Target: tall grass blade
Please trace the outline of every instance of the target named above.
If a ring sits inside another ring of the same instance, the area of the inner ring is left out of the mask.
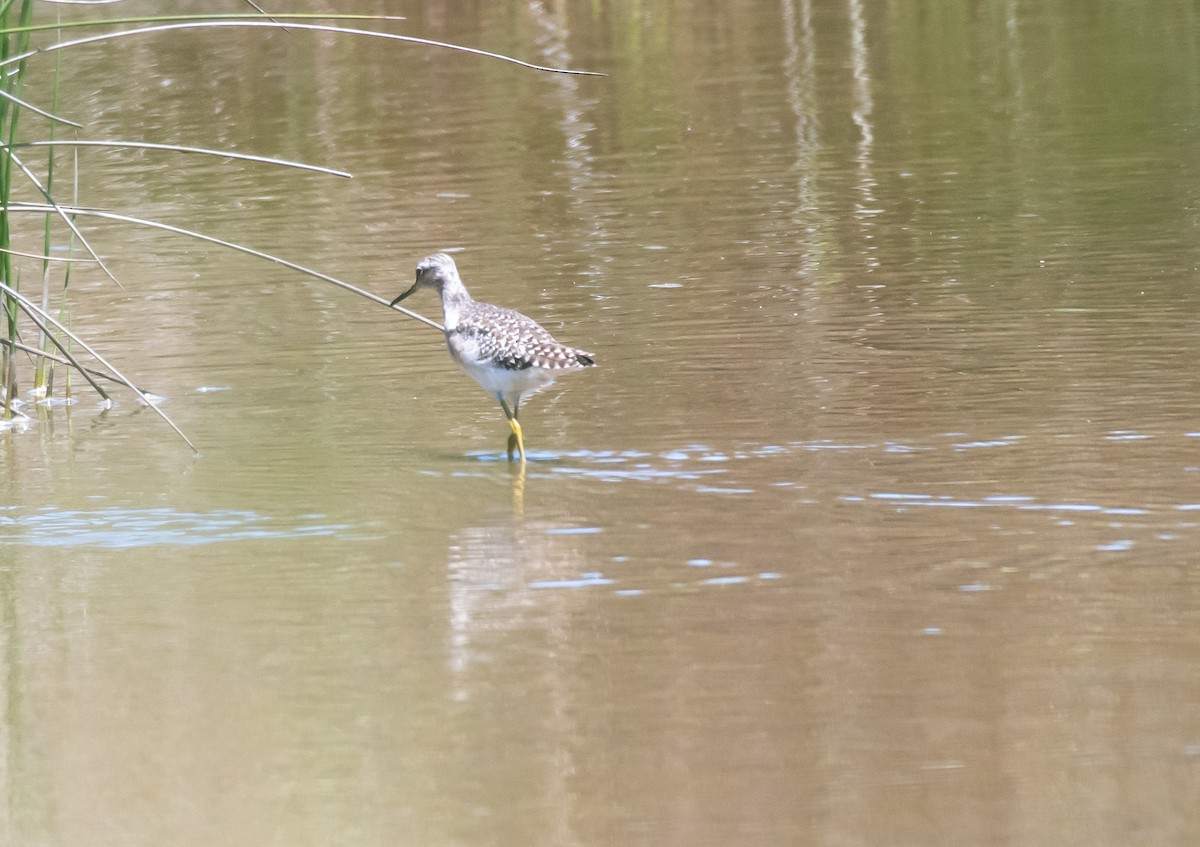
[[[2,359],[4,402],[3,418],[10,419],[17,390],[15,360],[12,350],[6,347]],[[20,110],[14,107],[8,98],[0,97],[0,135],[10,144],[15,140]],[[24,60],[16,59],[14,72],[0,76],[0,91],[15,97],[22,85],[26,64]],[[2,299],[5,315],[5,331],[9,340],[18,339],[18,312],[19,302],[15,297],[6,295]],[[29,33],[5,33],[0,38],[0,57],[7,59],[14,48],[18,53],[28,50]],[[12,158],[7,156],[0,163],[0,200],[7,205],[12,185]],[[10,254],[1,254],[0,259],[0,278],[5,284],[18,281],[13,273],[13,265]],[[0,247],[10,247],[10,222],[7,214],[0,210]],[[23,27],[30,24],[32,17],[32,0],[24,0],[19,9],[19,22]],[[0,7],[0,22],[7,24],[9,15],[14,5],[12,0],[5,0]]]

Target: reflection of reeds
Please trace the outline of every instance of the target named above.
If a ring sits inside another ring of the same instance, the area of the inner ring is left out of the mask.
[[[113,382],[134,392],[187,442],[187,438],[147,396],[66,325],[67,292],[74,261],[90,261],[120,285],[75,223],[79,217],[96,217],[159,228],[269,260],[386,305],[390,302],[325,274],[254,249],[156,221],[80,207],[77,199],[79,146],[125,147],[218,156],[226,160],[247,161],[349,177],[348,173],[300,163],[233,152],[174,145],[56,138],[59,123],[79,130],[83,126],[55,114],[58,104],[59,56],[67,48],[144,34],[199,28],[230,27],[280,28],[290,32],[317,31],[386,39],[458,51],[513,63],[530,69],[561,73],[588,74],[530,64],[505,55],[404,35],[310,22],[314,20],[394,21],[400,18],[374,15],[268,15],[252,3],[255,13],[97,19],[34,25],[34,0],[0,0],[0,300],[4,326],[0,333],[0,387],[3,391],[2,418],[12,418],[18,390],[17,370],[18,354],[34,361],[33,396],[47,399],[54,393],[54,369],[56,364],[82,376],[103,399],[108,397],[99,381]],[[54,52],[56,56],[52,102],[47,110],[20,99],[28,61],[33,56]],[[16,214],[39,214],[43,220],[41,254],[14,249]],[[41,303],[22,293],[14,255],[41,260]],[[30,48],[32,33],[97,26],[118,27],[111,31]],[[58,203],[56,184],[56,149],[72,146],[71,203]],[[24,109],[50,122],[48,138],[19,142],[18,119]],[[40,195],[41,203],[22,202],[14,191],[14,179],[20,180],[22,188]],[[66,257],[51,258],[56,233],[66,236]],[[42,177],[26,156],[43,150],[47,153]],[[36,347],[21,337],[21,326],[33,326],[39,335]],[[73,346],[82,349],[98,366],[87,367],[72,352]],[[393,308],[440,330],[441,325],[398,306]],[[63,380],[64,396],[69,396],[70,379]],[[88,256],[74,257],[76,245]],[[61,268],[61,281],[53,282]]]

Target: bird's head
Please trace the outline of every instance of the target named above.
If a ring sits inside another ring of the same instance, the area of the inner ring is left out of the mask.
[[[417,265],[415,280],[412,286],[392,301],[389,305],[394,306],[421,288],[434,288],[440,295],[447,284],[461,284],[456,266],[452,258],[444,253],[436,253],[421,260]]]

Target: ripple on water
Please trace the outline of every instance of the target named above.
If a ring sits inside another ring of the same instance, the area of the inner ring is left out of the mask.
[[[659,484],[734,503],[749,496],[788,498],[788,505],[834,503],[856,507],[881,508],[908,515],[978,511],[1010,516],[1043,517],[1055,526],[1094,528],[1097,520],[1108,521],[1110,530],[1128,524],[1122,533],[1148,532],[1156,543],[1174,539],[1180,530],[1194,528],[1196,524],[1179,520],[1200,511],[1200,503],[1105,502],[1101,495],[1072,499],[1030,491],[1005,492],[986,489],[996,484],[990,469],[980,466],[978,484],[942,489],[913,490],[911,470],[905,488],[870,490],[871,477],[851,477],[841,485],[825,485],[807,473],[802,457],[816,453],[858,456],[864,453],[905,453],[931,457],[934,479],[949,457],[960,475],[964,454],[983,464],[999,453],[1046,448],[1038,440],[1016,435],[977,439],[964,432],[947,432],[925,443],[901,443],[890,439],[861,443],[819,440],[715,446],[701,443],[672,444],[652,453],[641,450],[581,450],[531,455],[530,474],[606,483]],[[1089,540],[1094,549],[1111,553],[1129,552],[1147,540],[1140,536],[1099,542]],[[1112,430],[1094,436],[1099,439],[1139,442],[1154,441],[1133,430]],[[568,527],[554,530],[561,533],[598,532],[600,527]],[[502,459],[502,454],[478,455],[481,462]],[[689,560],[691,567],[702,567],[707,560]],[[855,490],[854,480],[868,483],[864,490]]]
[[[169,508],[135,509],[113,507],[93,510],[64,510],[46,509],[24,514],[0,514],[0,545],[57,546],[88,546],[110,548],[127,548],[166,545],[190,546],[232,541],[297,538],[332,535],[347,530],[349,525],[328,523],[322,515],[313,514],[282,518],[241,510],[216,510],[205,512],[183,512]]]

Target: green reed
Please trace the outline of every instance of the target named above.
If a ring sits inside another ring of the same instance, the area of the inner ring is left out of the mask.
[[[24,52],[28,45],[29,34],[20,32],[12,33],[8,31],[9,19],[15,16],[22,24],[28,24],[32,17],[32,0],[24,0],[19,8],[14,10],[12,0],[0,0],[0,24],[5,29],[0,38],[0,60],[6,61],[14,53]],[[17,130],[19,109],[12,105],[11,99],[22,87],[25,63],[19,62],[15,73],[5,73],[0,80],[0,89],[4,96],[0,97],[0,136],[13,141]],[[11,346],[5,344],[0,370],[0,383],[3,389],[3,416],[10,419],[16,391],[15,356]],[[10,243],[10,218],[7,209],[12,180],[12,168],[7,156],[0,160],[0,202],[4,202],[0,214],[0,247],[7,249]],[[18,333],[18,301],[6,293],[0,299],[4,314],[5,336],[10,342],[16,340]],[[0,257],[0,274],[5,282],[14,281],[12,257],[5,251]]]

